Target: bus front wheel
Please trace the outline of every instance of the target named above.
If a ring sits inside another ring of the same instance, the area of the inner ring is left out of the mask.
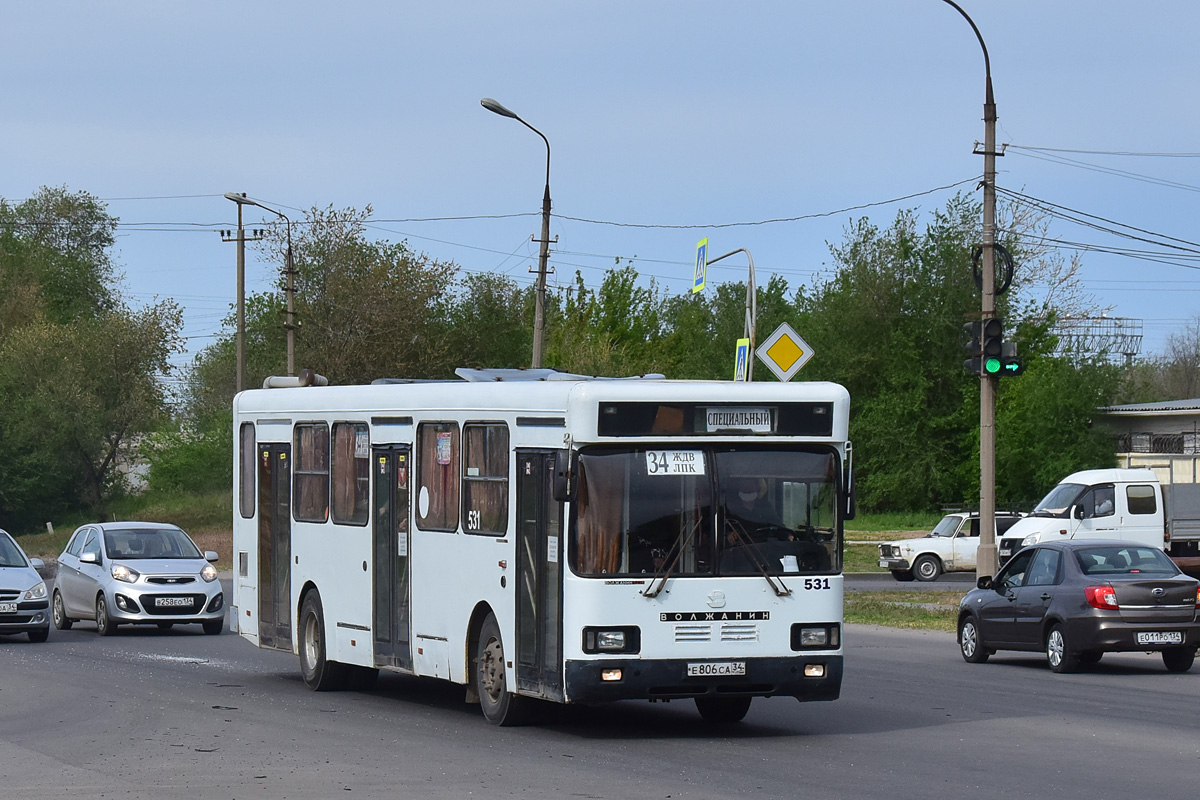
[[[301,607],[299,652],[302,676],[306,684],[315,691],[329,691],[342,689],[344,672],[340,663],[328,660],[326,651],[322,607],[319,595],[315,590],[307,594]]]
[[[480,628],[475,655],[475,668],[473,672],[474,688],[478,696],[484,716],[491,723],[503,726],[521,724],[527,699],[519,697],[507,689],[506,680],[504,648],[498,624],[493,614],[489,614]]]

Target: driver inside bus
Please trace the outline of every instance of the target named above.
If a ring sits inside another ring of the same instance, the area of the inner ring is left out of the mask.
[[[771,503],[765,495],[765,482],[761,479],[747,476],[735,478],[732,482],[732,490],[726,498],[725,514],[730,538],[735,539],[733,532],[748,535],[756,541],[761,541],[768,530],[772,538],[793,539],[792,532],[786,529]]]

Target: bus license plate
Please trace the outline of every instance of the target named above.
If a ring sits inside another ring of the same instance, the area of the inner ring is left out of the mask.
[[[1138,644],[1183,644],[1182,632],[1176,631],[1170,631],[1168,632],[1138,632],[1136,636]]]
[[[0,603],[0,614],[16,614],[18,610],[18,604],[15,602],[6,602],[4,603]]]
[[[745,662],[738,661],[736,662],[695,662],[687,664],[687,677],[728,676],[744,676],[746,672]]]
[[[190,607],[192,604],[191,598],[158,597],[155,602],[156,607]]]

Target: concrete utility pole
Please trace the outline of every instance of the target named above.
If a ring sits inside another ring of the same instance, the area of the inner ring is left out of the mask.
[[[542,133],[513,112],[491,98],[482,98],[481,105],[486,109],[499,115],[517,120],[542,138],[546,146],[546,171],[545,186],[542,204],[542,219],[538,269],[537,274],[532,362],[532,368],[542,368],[542,362],[545,321],[544,310],[546,283],[548,268],[549,229],[551,208],[551,202],[549,181],[550,175],[550,146],[547,138]]]
[[[994,101],[988,52],[979,29],[963,9],[952,0],[944,0],[965,18],[975,33],[983,51],[986,81],[984,110],[985,136],[982,151],[976,142],[975,152],[984,156],[983,194],[983,236],[981,265],[982,281],[982,324],[995,317],[995,233],[996,173],[995,168],[996,146],[995,142],[996,106]],[[977,552],[977,576],[994,576],[998,568],[995,537],[995,394],[997,378],[980,369],[980,540]]]
[[[247,238],[244,232],[242,206],[253,203],[247,199],[245,193],[230,193],[225,194],[226,198],[236,203],[238,208],[237,238],[230,237],[228,231],[222,231],[222,239],[227,242],[236,241],[237,245],[236,308],[236,392],[244,391],[245,350],[245,242],[261,240],[261,232],[256,230],[253,237]]]

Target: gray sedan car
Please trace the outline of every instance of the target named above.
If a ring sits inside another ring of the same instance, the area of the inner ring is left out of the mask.
[[[30,559],[7,532],[0,530],[0,635],[26,634],[31,642],[44,642],[48,637],[50,621],[46,585],[36,570],[44,566],[40,559]]]
[[[223,630],[225,611],[223,594],[214,564],[218,557],[214,551],[201,552],[189,536],[176,525],[146,522],[108,522],[85,525],[76,530],[59,559],[58,573],[52,600],[52,614],[55,627],[67,630],[76,620],[95,620],[100,635],[112,635],[119,624],[155,624],[164,629],[176,624],[199,623],[207,634],[218,634]]]
[[[1200,601],[1200,582],[1183,574],[1161,549],[1140,543],[1108,540],[1068,540],[1043,543],[1020,550],[993,578],[983,577],[960,603],[958,634],[960,649],[966,662],[983,663],[997,650],[1043,651],[1053,672],[1068,672],[1098,662],[1105,652],[1160,652],[1166,669],[1176,673],[1190,670],[1200,643],[1200,620],[1196,619]]]

